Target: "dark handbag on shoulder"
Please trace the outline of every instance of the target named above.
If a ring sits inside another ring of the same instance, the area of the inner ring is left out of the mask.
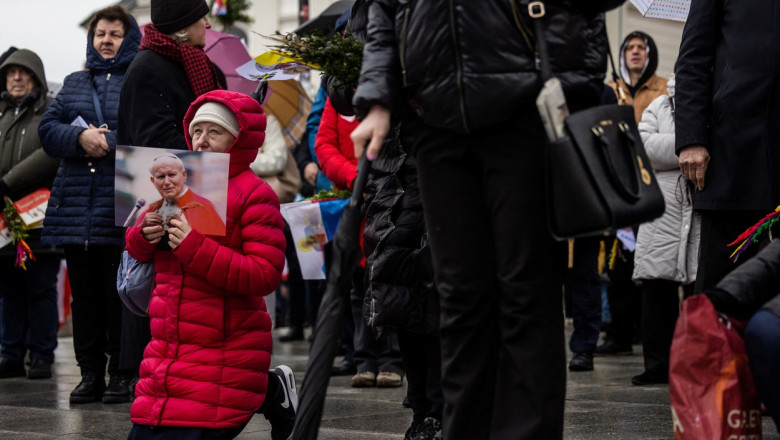
[[[665,209],[664,200],[642,143],[635,120],[633,107],[625,105],[602,105],[577,112],[566,117],[563,123],[563,137],[549,142],[546,155],[548,224],[551,234],[558,239],[592,236],[649,221],[662,215]],[[535,1],[529,4],[529,13],[535,24],[543,80],[552,78],[546,41],[543,37],[545,9],[543,2]],[[613,77],[617,79],[610,51],[609,57],[613,68]]]

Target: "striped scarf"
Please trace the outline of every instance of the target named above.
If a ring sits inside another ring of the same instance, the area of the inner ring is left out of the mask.
[[[148,24],[145,28],[140,47],[141,50],[148,49],[182,65],[186,73],[193,92],[196,98],[204,93],[221,88],[218,84],[215,67],[202,49],[192,46],[178,43],[173,38],[158,31],[152,24]]]

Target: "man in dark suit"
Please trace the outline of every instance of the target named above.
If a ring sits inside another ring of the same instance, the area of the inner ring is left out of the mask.
[[[732,249],[727,246],[742,232],[780,204],[780,90],[777,86],[780,75],[780,64],[774,62],[780,55],[780,11],[773,2],[766,1],[735,4],[719,0],[693,0],[683,35],[676,70],[676,147],[682,172],[699,188],[694,197],[694,208],[701,213],[701,242],[696,293],[712,287],[735,266],[729,259]]]

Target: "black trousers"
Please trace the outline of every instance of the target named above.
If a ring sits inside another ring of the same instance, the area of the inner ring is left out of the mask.
[[[670,350],[680,306],[679,294],[680,282],[667,280],[654,279],[642,281],[642,342],[645,371],[657,374],[668,375]],[[690,296],[693,291],[693,284],[683,285],[683,296]]]
[[[623,251],[615,260],[614,267],[609,273],[610,282],[607,287],[607,297],[612,319],[606,330],[606,338],[610,339],[623,346],[630,346],[641,333],[641,289],[632,279],[634,265],[633,258],[633,252]],[[607,247],[611,246],[611,238],[607,243]]]
[[[700,210],[701,222],[699,261],[694,293],[700,293],[715,286],[726,274],[757,253],[759,246],[754,243],[740,256],[736,263],[731,261],[730,257],[737,245],[729,247],[728,243],[733,242],[741,233],[764,217],[770,211],[722,211]]]
[[[566,262],[566,245],[553,240],[548,231],[545,213],[545,144],[542,125],[536,109],[530,106],[516,113],[515,120],[464,134],[404,122],[404,144],[416,146],[420,189],[426,222],[430,235],[435,277],[441,300],[442,385],[444,398],[443,433],[445,439],[562,439],[566,373],[562,301],[562,283]]]
[[[414,414],[413,418],[415,422],[421,422],[427,417],[432,417],[438,420],[442,419],[444,401],[441,388],[441,350],[438,334],[421,334],[398,328],[398,340],[408,383],[407,392],[407,397]]]
[[[571,309],[573,320],[573,331],[569,341],[569,347],[572,353],[594,353],[601,332],[602,312],[601,283],[598,271],[598,258],[600,247],[601,237],[588,237],[575,239],[573,249],[573,267],[566,272],[565,288],[570,294]]]
[[[679,314],[679,290],[680,283],[667,280],[654,279],[652,280],[643,280],[642,287],[642,342],[645,371],[660,375],[668,375],[670,350],[677,318]]]
[[[77,362],[81,370],[89,370],[101,375],[105,373],[107,363],[109,374],[115,374],[119,368],[119,356],[122,322],[122,306],[117,292],[116,279],[122,248],[113,246],[91,246],[87,250],[82,246],[65,246],[64,248],[72,294],[73,345]]]

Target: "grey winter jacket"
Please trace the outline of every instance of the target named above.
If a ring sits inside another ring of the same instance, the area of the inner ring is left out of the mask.
[[[686,178],[681,175],[675,150],[675,131],[672,103],[672,99],[665,94],[655,99],[644,112],[638,128],[649,159],[664,197],[666,208],[662,216],[650,222],[641,225],[638,232],[633,275],[633,280],[656,279],[675,281],[687,284],[695,281],[697,268],[700,227],[699,215],[694,213],[692,208],[691,189]]]

